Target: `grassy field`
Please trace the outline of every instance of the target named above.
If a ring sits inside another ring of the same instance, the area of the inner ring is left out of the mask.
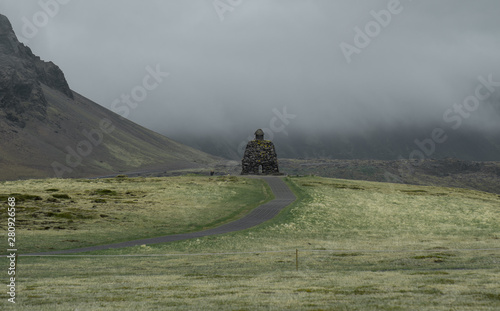
[[[197,231],[239,218],[250,210],[272,198],[271,191],[263,181],[254,179],[244,179],[233,177],[211,177],[189,176],[187,177],[155,178],[129,178],[123,177],[91,180],[87,179],[58,179],[5,182],[0,183],[0,200],[5,207],[9,196],[16,197],[17,203],[16,219],[19,250],[23,253],[72,248],[91,245],[96,245],[171,234]],[[0,230],[4,233],[7,225],[6,213],[2,213],[0,220]]]
[[[33,310],[344,310],[500,310],[500,196],[471,190],[401,185],[309,177],[285,179],[300,199],[273,220],[257,228],[230,234],[156,245],[148,245],[75,256],[43,257],[20,257],[19,264],[18,302],[16,309]],[[43,241],[47,233],[55,230],[38,230],[39,241]],[[262,185],[252,184],[257,192],[263,193]],[[0,303],[2,310],[7,307],[6,297]],[[120,184],[116,184],[112,190],[122,192]],[[296,268],[296,249],[298,249],[298,272]],[[238,179],[237,184],[252,181]],[[183,180],[172,181],[172,187]],[[2,258],[2,265],[6,267],[6,261]]]
[[[315,159],[311,160],[285,159],[280,159],[280,168],[290,175],[315,175],[332,178],[373,181],[387,182],[427,186],[464,188],[500,194],[500,162],[476,162],[449,158],[445,159],[427,159],[421,162],[412,162],[408,160],[370,160],[348,159]]]

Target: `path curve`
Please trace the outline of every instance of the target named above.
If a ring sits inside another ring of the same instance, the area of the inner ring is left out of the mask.
[[[149,238],[104,245],[93,246],[81,248],[38,253],[24,254],[22,256],[56,255],[61,254],[71,254],[85,252],[95,251],[144,245],[170,242],[221,234],[244,230],[258,225],[273,218],[283,209],[295,201],[296,197],[290,189],[280,177],[266,177],[261,178],[267,182],[275,196],[274,200],[259,206],[243,217],[230,223],[224,224],[218,227],[197,232],[171,235],[153,238]]]

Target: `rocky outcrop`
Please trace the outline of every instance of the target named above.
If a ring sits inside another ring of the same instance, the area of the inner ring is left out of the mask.
[[[73,94],[69,87],[64,75],[60,68],[53,63],[43,61],[32,53],[31,49],[18,41],[8,19],[4,16],[0,14],[0,117],[4,116],[7,121],[15,123],[17,126],[24,127],[25,121],[33,117],[42,121],[46,116],[47,101],[42,90],[41,83],[61,92],[73,100]]]
[[[264,134],[261,129],[255,132],[256,138],[247,144],[242,162],[242,175],[253,174],[275,175],[279,174],[279,172],[277,156],[274,145],[271,141],[264,140]]]

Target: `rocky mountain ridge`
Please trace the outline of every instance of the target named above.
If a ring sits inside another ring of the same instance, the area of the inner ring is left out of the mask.
[[[0,114],[6,117],[8,121],[12,122],[21,127],[25,127],[25,122],[31,118],[42,120],[46,117],[47,101],[42,90],[42,83],[61,92],[73,100],[73,94],[65,78],[64,74],[58,66],[51,62],[45,62],[32,53],[31,49],[18,41],[7,17],[0,15],[0,55],[3,55],[0,59]]]
[[[93,102],[71,90],[61,69],[53,63],[44,61],[34,54],[30,48],[19,42],[7,17],[0,15],[0,139],[2,146],[0,150],[0,180],[27,178],[66,177],[78,177],[99,176],[122,172],[148,169],[169,170],[199,168],[217,162],[218,158],[186,146],[140,126]]]

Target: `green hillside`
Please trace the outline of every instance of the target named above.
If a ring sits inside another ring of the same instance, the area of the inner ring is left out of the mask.
[[[500,196],[472,190],[404,185],[311,177],[286,178],[286,181],[300,199],[270,222],[253,229],[221,236],[214,236],[159,245],[146,245],[97,253],[92,256],[20,257],[21,277],[18,308],[25,310],[113,310],[118,309],[141,310],[192,310],[201,307],[207,310],[498,310],[500,306],[499,284],[500,280]],[[241,178],[188,177],[174,180],[169,178],[147,179],[150,184],[156,182],[167,194],[178,188],[180,194],[157,210],[182,203],[182,210],[189,213],[194,194],[208,191],[214,198],[197,201],[206,208],[204,213],[192,213],[188,222],[180,222],[175,231],[190,230],[188,223],[200,221],[215,205],[210,204],[229,195],[233,204],[246,202],[247,197],[235,195],[236,189],[252,190],[254,194],[266,192],[260,183]],[[145,179],[131,179],[121,184],[114,179],[81,188],[82,195],[71,194],[79,202],[88,200],[94,188],[105,189],[125,194],[133,183]],[[107,205],[107,213],[123,218],[134,217],[133,210],[142,208],[159,193],[156,187],[141,189],[144,201],[129,204],[131,208],[119,208],[120,204]],[[75,234],[105,231],[103,222],[89,222],[74,218]],[[53,240],[60,230],[39,228],[29,238],[38,241]],[[22,187],[19,183],[3,183],[2,187]],[[220,217],[227,218],[232,211],[220,211]],[[76,183],[63,190],[69,193]],[[37,186],[48,190],[51,184]],[[20,233],[19,240],[28,238]],[[93,213],[91,207],[84,212]]]

